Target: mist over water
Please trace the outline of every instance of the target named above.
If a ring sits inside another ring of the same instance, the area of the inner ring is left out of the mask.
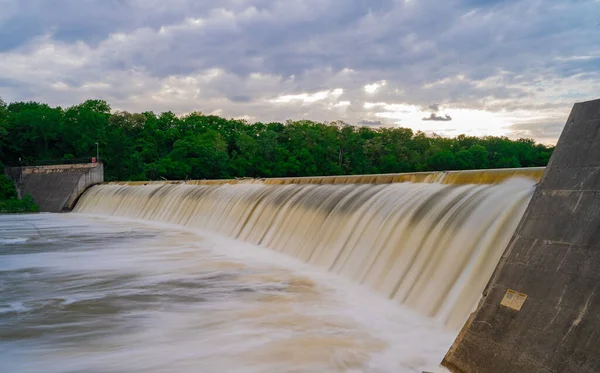
[[[78,214],[40,214],[36,215],[0,215],[0,372],[373,372],[409,372],[434,371],[455,336],[439,324],[345,279],[271,250],[199,230],[193,231],[112,217],[97,217]]]

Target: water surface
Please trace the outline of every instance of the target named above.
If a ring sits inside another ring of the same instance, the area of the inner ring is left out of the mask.
[[[0,215],[0,367],[2,372],[384,372],[409,372],[434,371],[455,336],[433,322],[342,278],[267,249],[207,233],[169,226],[152,225],[138,221],[73,214],[39,214],[35,215]]]

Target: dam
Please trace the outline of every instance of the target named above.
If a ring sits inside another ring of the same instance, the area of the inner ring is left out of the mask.
[[[460,328],[470,313],[517,225],[534,191],[534,186],[542,170],[538,169],[496,171],[470,171],[447,174],[407,174],[412,178],[422,177],[424,182],[373,183],[317,184],[318,178],[298,180],[274,179],[266,182],[242,181],[235,184],[207,181],[201,186],[198,182],[112,183],[91,187],[81,198],[73,212],[153,221],[206,230],[278,251],[365,285],[388,298],[407,306],[454,329]],[[475,178],[489,183],[453,183]],[[370,182],[378,176],[369,176]]]
[[[442,372],[441,360],[472,311],[528,204],[543,168],[351,177],[214,181],[113,182],[90,186],[79,199],[72,213],[31,215],[15,220],[0,216],[0,280],[4,285],[0,300],[0,361],[9,362],[9,371],[60,372],[70,371],[195,372],[200,366],[210,372]]]
[[[0,216],[0,254],[6,259],[0,265],[1,290],[0,327],[0,361],[9,361],[12,371],[66,371],[195,372],[199,367],[212,372],[442,372],[439,362],[455,373],[496,372],[598,372],[598,322],[597,254],[600,124],[600,100],[576,104],[547,168],[263,179],[115,182],[91,186],[79,198],[71,214],[29,216],[15,222]]]

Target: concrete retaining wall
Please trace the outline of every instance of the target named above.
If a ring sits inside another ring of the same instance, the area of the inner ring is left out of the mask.
[[[575,104],[547,168],[524,216],[485,291],[479,306],[465,326],[444,360],[443,364],[455,372],[476,373],[538,372],[555,373],[573,372],[582,373],[600,372],[600,100]]]
[[[20,168],[17,171],[16,168],[6,169],[5,173],[13,179],[20,195],[24,195],[28,194],[32,196],[35,202],[39,205],[42,212],[54,212],[67,211],[71,210],[79,197],[89,186],[104,182],[104,172],[102,163],[90,163],[88,164],[54,165],[48,166],[29,166]],[[19,175],[19,180],[15,180],[15,175]]]

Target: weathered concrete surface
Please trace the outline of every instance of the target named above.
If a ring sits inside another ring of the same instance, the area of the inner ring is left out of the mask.
[[[485,291],[480,303],[445,358],[443,364],[455,372],[475,373],[538,372],[556,373],[573,372],[600,372],[600,100],[575,104],[547,168],[524,216]],[[526,294],[527,298],[519,311],[500,304],[508,289]]]
[[[15,180],[15,175],[19,175],[19,172],[13,168],[4,170],[6,174],[13,179],[20,195],[24,195],[28,194],[32,196],[35,202],[39,205],[42,212],[58,212],[72,209],[77,199],[89,186],[104,182],[103,163],[89,163],[87,164],[53,165],[49,166],[29,166],[20,168],[20,178],[19,180]]]

